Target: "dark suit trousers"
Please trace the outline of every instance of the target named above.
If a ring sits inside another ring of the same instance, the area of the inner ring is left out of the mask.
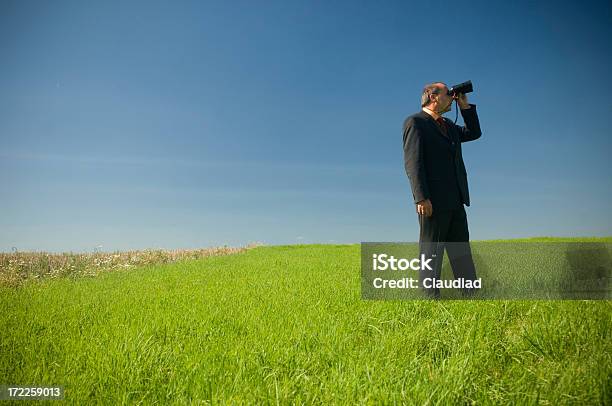
[[[420,253],[425,254],[426,258],[435,258],[431,262],[433,270],[421,270],[419,274],[420,278],[420,285],[427,296],[434,298],[440,298],[440,290],[436,288],[427,288],[423,286],[425,278],[435,278],[439,280],[441,275],[443,257],[446,250],[455,279],[462,278],[466,280],[476,280],[476,272],[469,242],[469,235],[466,212],[462,204],[455,209],[435,210],[430,218],[419,214],[420,232],[419,244]],[[473,290],[464,289],[462,293],[465,297],[474,294]]]

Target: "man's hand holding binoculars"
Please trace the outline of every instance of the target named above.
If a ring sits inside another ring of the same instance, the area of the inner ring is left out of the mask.
[[[468,102],[466,94],[462,93],[460,93],[453,96],[453,99],[457,100],[459,105],[460,109],[468,109],[471,107],[470,106]]]

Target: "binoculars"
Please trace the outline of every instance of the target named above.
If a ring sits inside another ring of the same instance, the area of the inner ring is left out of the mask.
[[[468,81],[452,86],[448,91],[448,95],[450,96],[454,96],[460,94],[466,94],[472,92],[473,90],[472,82],[469,79]]]

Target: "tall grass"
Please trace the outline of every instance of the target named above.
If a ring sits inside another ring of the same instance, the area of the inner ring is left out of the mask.
[[[259,247],[236,254],[139,267],[126,272],[105,272],[94,278],[57,278],[0,288],[0,382],[24,385],[65,385],[68,403],[141,404],[312,404],[610,404],[612,367],[611,310],[610,301],[363,301],[360,296],[360,246],[302,246]]]
[[[168,250],[157,249],[122,251],[111,252],[75,253],[23,252],[0,253],[0,285],[9,286],[17,286],[28,280],[34,280],[46,278],[95,276],[101,272],[105,272],[121,269],[127,269],[147,265],[164,264],[189,259],[198,259],[212,256],[234,254],[259,245],[254,243],[244,247],[235,248],[226,246],[213,248]]]

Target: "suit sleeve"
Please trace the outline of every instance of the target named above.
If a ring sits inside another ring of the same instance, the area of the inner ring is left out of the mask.
[[[403,139],[404,159],[405,169],[410,182],[414,200],[414,203],[430,198],[427,182],[427,178],[425,168],[423,134],[413,118],[410,118],[407,122],[404,128]]]
[[[462,143],[475,140],[479,138],[482,134],[477,113],[476,109],[476,105],[470,104],[471,107],[468,109],[460,109],[461,113],[464,120],[465,126],[459,126],[454,124],[460,135],[460,139]]]

